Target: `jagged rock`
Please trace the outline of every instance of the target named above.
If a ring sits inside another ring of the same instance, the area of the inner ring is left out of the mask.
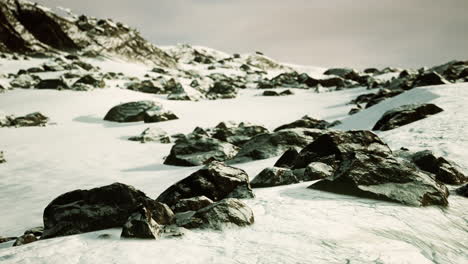
[[[70,89],[69,85],[63,80],[61,79],[44,79],[46,80],[41,80],[36,86],[35,88],[38,89],[55,89],[59,90],[66,89]]]
[[[43,217],[44,223],[44,232],[42,238],[49,238],[77,234],[111,228],[120,227],[125,224],[129,216],[137,209],[139,205],[150,199],[142,192],[131,186],[119,183],[109,185],[88,190],[77,190],[63,194],[56,198],[45,208]]]
[[[299,155],[296,159],[293,169],[304,168],[312,162],[322,162],[334,167],[348,154],[353,152],[360,151],[371,153],[378,155],[392,153],[388,146],[376,135],[369,131],[328,131],[300,151]]]
[[[451,83],[444,78],[444,77],[439,74],[435,72],[427,72],[418,76],[415,81],[415,87],[421,86],[438,85],[450,84]]]
[[[162,109],[152,108],[152,109],[145,111],[144,114],[143,119],[145,123],[151,123],[168,121],[178,119],[178,117],[171,111]]]
[[[324,120],[321,120],[315,119],[306,115],[300,119],[288,124],[283,125],[279,127],[274,130],[276,132],[284,129],[299,128],[304,128],[325,129],[329,127],[330,127],[330,123]]]
[[[191,211],[197,211],[209,205],[213,204],[213,201],[205,196],[198,196],[192,198],[182,199],[177,202],[174,207],[174,212],[178,213],[182,212]]]
[[[238,124],[236,123],[220,122],[215,128],[210,131],[212,137],[232,144],[238,146],[242,145],[253,137],[261,134],[268,133],[268,129],[262,126],[242,122]]]
[[[180,200],[190,198],[201,196],[205,196],[213,201],[219,201],[225,198],[253,198],[254,195],[251,189],[248,176],[246,172],[240,169],[228,166],[221,162],[212,161],[201,169],[195,172],[189,176],[173,185],[163,192],[156,200],[159,202],[164,203],[173,208]]]
[[[410,156],[410,160],[419,168],[423,170],[431,173],[435,175],[437,180],[443,183],[448,184],[461,184],[468,181],[468,179],[463,173],[459,171],[456,166],[441,156],[437,158],[429,149],[424,151],[416,152]]]
[[[15,118],[11,120],[10,126],[24,127],[35,126],[45,126],[49,120],[48,117],[47,117],[42,114],[38,112],[34,112],[34,113],[27,114],[27,115]]]
[[[80,84],[84,84],[92,86],[94,88],[103,88],[107,85],[106,84],[104,80],[100,78],[96,78],[95,76],[89,74],[82,77],[75,82],[73,86],[76,86]]]
[[[290,148],[301,149],[318,137],[323,134],[323,130],[302,128],[295,128],[293,129],[285,129],[272,133],[257,135],[245,143],[234,158],[230,162],[234,163],[237,162],[244,162],[254,160],[266,159],[280,155]]]
[[[138,141],[142,143],[151,142],[155,142],[162,143],[166,144],[171,142],[169,135],[163,130],[159,128],[155,127],[151,127],[144,130],[139,136],[131,137],[130,136],[129,140],[134,141]]]
[[[13,245],[14,246],[19,246],[32,243],[37,241],[39,239],[33,234],[26,234],[17,238]]]
[[[152,217],[158,224],[163,225],[170,225],[175,223],[175,215],[171,208],[167,205],[166,204],[151,200],[147,200],[146,203],[145,207],[149,210],[150,210]]]
[[[231,83],[227,81],[216,81],[212,87],[209,90],[207,94],[207,98],[212,99],[226,99],[235,98],[237,95],[237,88]]]
[[[146,111],[153,109],[162,109],[162,104],[152,101],[137,101],[135,102],[131,102],[118,105],[114,107],[108,112],[104,118],[104,120],[110,121],[121,122],[134,122],[143,121]]]
[[[290,169],[284,168],[273,167],[269,167],[261,171],[251,182],[251,186],[254,188],[268,187],[284,185],[292,184],[301,182],[301,179],[294,175]]]
[[[18,75],[15,79],[10,82],[11,87],[18,88],[33,88],[39,83],[40,79],[40,78],[34,75],[24,74]]]
[[[284,152],[284,153],[278,160],[274,165],[274,167],[286,168],[290,168],[293,167],[299,155],[298,151],[295,149],[288,149],[288,150]]]
[[[224,227],[238,226],[242,227],[254,224],[254,218],[253,211],[243,202],[237,199],[232,198],[222,199],[221,201],[210,205],[196,212],[191,212],[178,222],[178,224],[186,228],[196,228],[222,230]]]
[[[465,185],[457,189],[456,188],[456,192],[457,194],[468,198],[468,184]]]
[[[236,155],[238,151],[237,147],[229,143],[221,141],[217,139],[204,136],[190,137],[185,137],[186,136],[177,140],[172,148],[169,156],[165,159],[164,164],[168,165],[183,166],[196,166],[204,164],[208,160],[213,159],[221,161],[230,159]]]
[[[160,236],[161,228],[157,223],[153,220],[151,211],[144,207],[145,206],[140,206],[135,212],[131,214],[127,221],[123,226],[121,237],[126,238],[156,239]]]
[[[373,128],[373,130],[379,130],[384,131],[389,130],[400,127],[405,125],[425,118],[432,115],[442,112],[444,110],[433,104],[412,104],[410,105],[404,105],[386,112],[384,114],[377,122]]]
[[[309,187],[313,189],[367,198],[398,202],[408,205],[417,206],[440,205],[445,206],[449,204],[447,198],[449,193],[446,187],[432,178],[432,177],[406,162],[403,162],[391,156],[379,155],[358,151],[345,155],[341,158],[343,159],[334,175],[314,184]]]
[[[0,151],[0,164],[6,162],[6,159],[4,157],[4,152],[2,151]]]

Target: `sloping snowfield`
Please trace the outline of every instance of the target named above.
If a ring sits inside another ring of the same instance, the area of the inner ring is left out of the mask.
[[[443,108],[444,112],[406,126],[379,134],[394,149],[406,147],[412,150],[429,149],[457,162],[467,171],[468,163],[468,84],[451,85],[417,88],[352,116],[346,115],[351,106],[345,104],[365,90],[359,89],[318,94],[308,90],[294,89],[295,95],[283,97],[261,97],[259,90],[243,89],[237,99],[192,102],[168,101],[164,97],[115,88],[81,92],[45,90],[13,90],[0,95],[0,109],[8,114],[21,115],[36,111],[42,112],[55,124],[42,127],[0,129],[0,150],[4,150],[7,163],[0,165],[0,236],[20,235],[27,228],[42,225],[42,211],[51,200],[61,194],[78,188],[85,189],[120,182],[132,185],[155,198],[170,185],[196,171],[200,167],[182,168],[163,165],[163,157],[169,154],[170,144],[128,142],[127,137],[139,135],[148,126],[158,126],[171,134],[191,132],[196,126],[211,127],[222,121],[248,121],[264,125],[271,129],[306,115],[330,121],[339,119],[344,123],[338,129],[370,129],[386,110],[400,105],[417,102],[432,102]],[[152,241],[140,240],[120,240],[120,229],[115,229],[41,241],[19,247],[10,247],[11,243],[0,244],[0,262],[9,263],[249,263],[468,263],[468,199],[452,194],[449,198],[450,207],[446,208],[435,207],[417,208],[306,189],[310,182],[274,188],[255,189],[256,199],[245,200],[255,213],[255,225],[246,228],[217,231],[189,231],[181,238]],[[118,124],[102,120],[107,111],[117,103],[148,99],[159,101],[179,116],[179,120],[154,124],[134,123]],[[275,162],[274,158],[236,165],[246,170],[252,179],[259,171]],[[98,234],[112,234],[110,239],[99,239]]]

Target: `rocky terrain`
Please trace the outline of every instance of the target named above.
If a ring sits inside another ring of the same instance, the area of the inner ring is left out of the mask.
[[[112,20],[72,14],[60,15],[55,11],[27,1],[7,0],[0,3],[0,157],[1,197],[0,261],[7,263],[62,263],[64,257],[72,263],[117,263],[150,262],[155,259],[170,263],[302,263],[361,263],[462,263],[468,259],[468,241],[466,237],[468,174],[466,130],[468,126],[468,61],[454,61],[430,68],[412,69],[386,68],[382,69],[320,68],[281,63],[258,52],[250,54],[230,54],[200,46],[181,45],[160,47],[148,42],[134,29]]]

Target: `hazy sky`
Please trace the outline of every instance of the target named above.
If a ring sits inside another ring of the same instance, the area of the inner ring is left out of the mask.
[[[284,62],[330,67],[335,66],[367,67],[400,66],[418,67],[424,65],[435,65],[454,59],[468,59],[468,0],[131,0],[35,0],[41,4],[51,7],[61,6],[71,8],[76,14],[85,14],[102,18],[112,18],[136,28],[148,39],[158,45],[167,45],[179,43],[186,43],[206,46],[232,53],[241,52],[262,51],[267,55]]]

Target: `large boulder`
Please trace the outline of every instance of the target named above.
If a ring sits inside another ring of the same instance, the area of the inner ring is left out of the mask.
[[[227,198],[203,208],[195,212],[191,212],[183,215],[184,219],[178,220],[178,225],[188,228],[197,228],[221,230],[226,227],[242,227],[254,224],[254,215],[252,210],[243,202],[237,199],[231,198]]]
[[[451,162],[442,157],[436,157],[429,149],[424,151],[416,152],[410,156],[411,161],[419,168],[423,170],[431,173],[435,175],[436,179],[446,184],[455,184],[453,185],[461,184],[468,181],[468,178]]]
[[[134,238],[151,239],[155,239],[159,237],[161,232],[161,228],[152,217],[152,212],[143,206],[141,206],[134,211],[127,220],[127,221],[123,226],[121,237],[126,238]]]
[[[279,127],[274,130],[275,132],[283,129],[298,128],[306,128],[325,129],[329,127],[330,127],[330,123],[324,120],[320,120],[310,117],[306,115],[300,119],[288,124],[283,125]]]
[[[385,131],[400,127],[405,125],[425,118],[432,115],[442,112],[444,110],[439,107],[433,104],[412,104],[408,105],[404,105],[386,112],[384,114],[377,122],[373,128],[375,130]]]
[[[298,150],[302,148],[324,133],[323,130],[302,128],[296,128],[292,129],[285,129],[272,133],[257,135],[245,143],[234,158],[230,162],[234,163],[237,162],[245,162],[255,160],[265,159],[281,155],[287,150],[293,148]]]
[[[240,169],[228,166],[221,162],[213,161],[201,169],[195,172],[186,178],[176,183],[163,192],[156,200],[159,202],[164,203],[173,208],[180,200],[190,198],[201,196],[205,196],[213,201],[219,201],[225,198],[252,198],[254,195],[251,189],[248,176],[246,172]]]
[[[396,202],[414,206],[440,205],[445,206],[449,204],[447,198],[449,193],[446,187],[428,175],[409,163],[395,158],[390,155],[377,155],[360,151],[344,155],[343,159],[334,175],[314,184],[309,187],[313,189],[367,198],[383,200]]]
[[[276,167],[286,168],[290,168],[294,166],[297,158],[299,157],[299,153],[296,149],[292,148],[293,149],[289,149],[283,153],[283,154],[274,165]]]
[[[45,208],[43,217],[44,223],[44,232],[42,238],[49,238],[82,233],[117,227],[120,227],[125,224],[129,216],[137,209],[139,205],[150,199],[142,192],[130,186],[119,183],[113,184],[88,190],[77,190],[61,195],[55,199]]]
[[[129,140],[134,141],[138,141],[142,143],[151,142],[164,143],[164,144],[172,142],[167,132],[157,127],[149,127],[151,128],[146,128],[139,136],[131,137],[130,136]]]
[[[341,161],[346,154],[358,151],[364,151],[369,153],[382,154],[391,154],[391,151],[387,145],[375,134],[369,131],[364,131],[359,130],[355,131],[329,131],[324,134],[302,149],[295,161],[293,169],[304,168],[312,162],[323,162],[334,167]]]
[[[108,112],[104,118],[104,120],[118,122],[134,122],[143,121],[145,116],[146,111],[151,110],[158,110],[162,109],[162,104],[152,101],[137,101],[135,102],[131,102],[118,105],[114,107]]]
[[[213,85],[209,90],[207,94],[207,98],[212,99],[226,99],[235,98],[237,95],[237,89],[235,85],[234,84],[227,81],[216,81]]]
[[[417,87],[422,86],[439,85],[450,84],[450,82],[448,81],[442,76],[436,72],[432,71],[428,72],[423,73],[416,78],[414,86]]]

